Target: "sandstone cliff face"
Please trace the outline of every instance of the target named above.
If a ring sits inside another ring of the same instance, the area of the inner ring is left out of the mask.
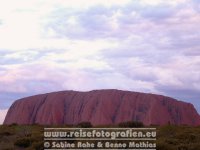
[[[124,91],[114,90],[94,90],[96,91],[85,92],[67,91],[57,92],[34,96],[17,100],[10,108],[5,119],[4,124],[10,124],[14,123],[21,124],[32,124],[36,123],[41,124],[76,124],[81,122],[90,121],[94,125],[110,124],[114,124],[127,121],[140,121],[147,125],[154,124],[161,125],[166,124],[169,122],[172,124],[177,124],[200,125],[200,117],[195,109],[192,104],[183,102],[167,97],[159,95],[141,93]]]

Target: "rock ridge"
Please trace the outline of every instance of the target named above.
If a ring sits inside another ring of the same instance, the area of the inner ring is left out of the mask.
[[[21,124],[38,124],[51,125],[74,124],[87,121],[91,122],[94,125],[99,125],[116,124],[121,122],[130,121],[138,121],[142,122],[146,125],[152,125],[150,124],[161,125],[168,124],[168,123],[180,125],[181,124],[191,125],[193,126],[200,125],[200,117],[192,104],[176,100],[172,98],[160,95],[118,90],[110,89],[112,90],[95,90],[87,92],[69,91],[63,91],[44,94],[23,98],[14,102],[10,108],[7,114],[5,119],[4,124],[10,124],[14,123]]]

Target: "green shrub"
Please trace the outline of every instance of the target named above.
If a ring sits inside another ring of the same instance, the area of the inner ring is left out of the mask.
[[[200,150],[200,143],[192,143],[190,144],[189,145],[189,150]]]
[[[157,141],[156,145],[157,143],[156,148],[156,150],[175,150],[175,146],[169,144],[163,141]]]
[[[12,143],[8,142],[2,142],[1,140],[0,145],[0,149],[3,150],[13,150],[14,149],[14,145]]]
[[[168,139],[167,140],[166,138],[165,143],[176,146],[176,145],[180,144],[180,141],[176,139],[172,138]]]
[[[4,131],[0,133],[0,135],[5,136],[10,136],[14,134],[9,131]]]
[[[124,128],[129,128],[127,127],[132,128],[137,128],[144,127],[143,123],[142,122],[128,121],[129,122],[125,122],[119,123],[119,125],[117,126]]]
[[[14,134],[14,129],[5,125],[1,125],[3,126],[0,126],[0,136],[10,136]]]
[[[18,124],[17,123],[13,123],[9,125],[10,127],[14,126],[18,126]]]
[[[15,145],[19,147],[27,148],[28,147],[31,145],[32,141],[30,138],[20,138],[16,140],[14,144]]]
[[[84,128],[91,128],[92,126],[93,125],[89,122],[82,122],[78,124],[77,127]]]
[[[43,150],[44,148],[43,144],[44,146],[44,142],[42,141],[43,142],[39,141],[41,142],[34,142],[32,147],[36,150]]]
[[[177,150],[189,150],[189,146],[185,145],[180,144],[182,145],[177,146]]]
[[[163,126],[159,129],[158,136],[159,137],[163,137],[170,138],[175,136],[177,132],[177,127],[172,125],[165,125],[167,126]]]

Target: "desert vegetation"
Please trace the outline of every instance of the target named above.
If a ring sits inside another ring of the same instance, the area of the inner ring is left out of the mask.
[[[1,125],[0,128],[0,150],[43,150],[43,135],[44,127],[46,127],[47,126],[35,125],[21,125],[13,124],[11,125]],[[157,150],[200,150],[200,125],[199,127],[181,126],[172,125],[168,124],[169,125],[161,126],[149,126],[151,127],[155,127],[157,130]],[[145,127],[142,123],[138,122],[124,122],[114,126],[94,126],[97,127],[119,127],[123,128],[130,127]],[[70,125],[66,125],[60,126],[58,127],[77,127],[90,128],[92,127],[91,123],[87,122],[83,122],[75,126]],[[57,127],[59,126],[55,126],[53,127]]]

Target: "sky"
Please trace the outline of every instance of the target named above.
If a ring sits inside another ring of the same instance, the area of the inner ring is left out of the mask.
[[[96,89],[116,89],[142,92],[160,94],[168,96],[184,101],[192,103],[200,114],[200,22],[200,0],[175,0],[171,1],[161,0],[55,0],[30,0],[6,1],[0,0],[1,3],[0,8],[0,123],[2,123],[6,113],[11,104],[17,99],[28,96],[48,92],[64,90],[73,90],[86,91]]]

